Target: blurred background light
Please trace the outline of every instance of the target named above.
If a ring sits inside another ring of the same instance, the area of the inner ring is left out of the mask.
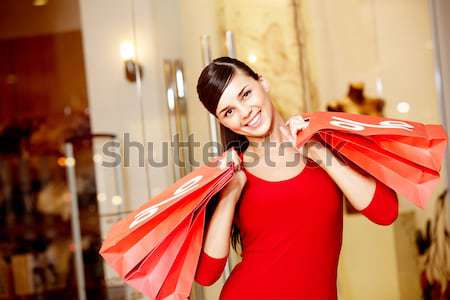
[[[135,51],[134,46],[131,42],[127,41],[123,41],[120,45],[120,53],[121,57],[124,61],[131,60],[135,58]]]
[[[104,202],[106,199],[106,194],[104,193],[98,193],[97,196],[97,200],[100,202]]]
[[[183,75],[181,70],[177,70],[176,73],[177,89],[178,93],[178,97],[183,98],[185,95],[184,88],[184,84]]]
[[[170,88],[167,90],[168,102],[168,106],[171,111],[174,110],[175,104],[175,94],[172,88]]]
[[[33,6],[44,6],[48,4],[48,0],[33,0]]]
[[[120,196],[116,195],[112,197],[112,201],[113,205],[118,206],[122,204],[122,198]]]
[[[397,108],[398,112],[403,113],[408,113],[410,110],[410,104],[408,102],[402,101],[397,104]]]

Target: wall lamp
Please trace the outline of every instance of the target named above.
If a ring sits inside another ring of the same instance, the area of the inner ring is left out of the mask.
[[[136,61],[135,54],[135,49],[133,43],[127,41],[123,41],[120,46],[120,51],[121,57],[124,62],[125,68],[125,75],[128,81],[132,82],[136,82],[138,75],[141,80],[143,77],[143,67]]]

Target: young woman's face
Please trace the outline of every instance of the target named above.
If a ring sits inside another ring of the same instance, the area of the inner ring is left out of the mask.
[[[273,110],[271,102],[268,95],[268,83],[262,78],[255,80],[251,77],[246,75],[239,71],[237,71],[224,91],[219,101],[216,111],[216,116],[221,124],[238,134],[246,136],[261,137],[266,136],[270,128],[272,121]]]

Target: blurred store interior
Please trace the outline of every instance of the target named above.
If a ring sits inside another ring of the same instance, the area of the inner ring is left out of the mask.
[[[192,155],[201,162],[201,147],[187,147],[178,153],[166,152],[160,145],[177,135],[185,141],[190,134],[203,145],[212,139],[210,117],[197,98],[195,86],[202,67],[212,58],[227,55],[242,59],[270,81],[273,101],[285,118],[307,111],[343,111],[448,125],[450,121],[450,2],[446,0],[188,0],[1,0],[0,5],[0,299],[143,299],[141,295],[125,285],[97,253],[109,226],[192,170],[196,165],[175,165],[174,158]],[[390,227],[376,226],[347,206],[344,216],[344,238],[339,267],[338,286],[340,299],[450,299],[450,243],[447,224],[436,220],[448,216],[446,162],[439,187],[423,211],[401,197],[399,219]],[[104,143],[123,144],[134,142],[155,147],[142,158],[135,148],[121,164],[105,167]],[[191,299],[216,299],[225,280],[226,273],[213,286],[203,287],[194,283]],[[150,159],[157,162],[167,159],[169,163],[155,168],[143,163]],[[228,272],[240,259],[234,251],[229,257]]]

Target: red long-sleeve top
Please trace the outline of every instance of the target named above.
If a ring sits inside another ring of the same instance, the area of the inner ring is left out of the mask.
[[[267,181],[253,175],[244,169],[247,176],[247,182],[242,192],[236,212],[237,216],[236,221],[241,233],[242,243],[242,261],[235,266],[221,291],[220,299],[310,299],[337,299],[336,283],[338,262],[342,241],[343,211],[343,193],[327,173],[313,161],[308,159],[306,166],[298,175],[290,179],[277,182]],[[376,224],[385,225],[391,224],[398,216],[398,200],[393,190],[377,180],[375,193],[368,207],[359,212]],[[203,285],[211,285],[221,276],[228,257],[213,258],[202,250],[195,278],[197,282]]]

